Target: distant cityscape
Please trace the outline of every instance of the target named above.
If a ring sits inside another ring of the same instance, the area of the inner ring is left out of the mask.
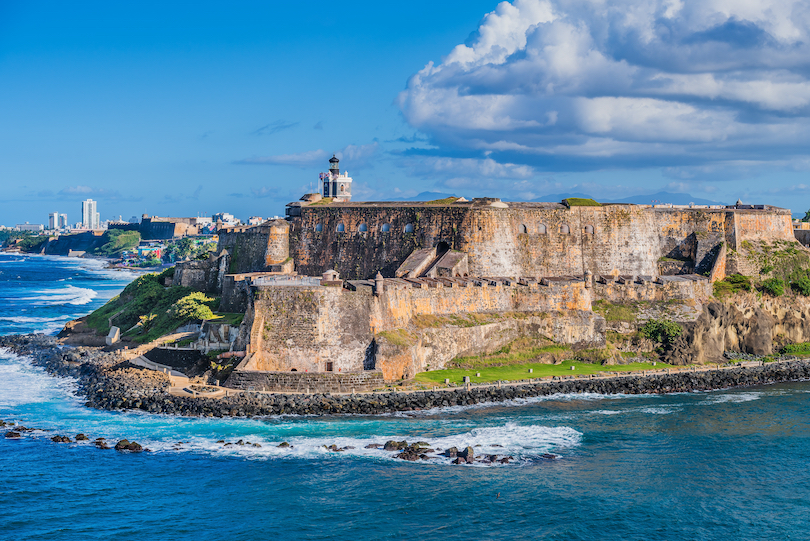
[[[205,257],[216,248],[217,232],[223,228],[259,225],[267,220],[261,216],[251,216],[244,222],[229,212],[220,212],[207,216],[187,217],[133,216],[128,220],[121,218],[101,221],[97,200],[89,199],[81,202],[81,220],[70,224],[68,214],[57,210],[50,212],[46,223],[21,223],[12,227],[0,226],[11,249],[30,249],[35,246],[37,251],[46,254],[80,256],[85,254],[109,257],[119,260],[118,266],[163,266],[187,258]]]
[[[68,214],[57,211],[48,214],[48,220],[44,223],[19,223],[12,227],[10,226],[0,225],[0,230],[10,230],[24,232],[42,233],[46,232],[51,233],[56,232],[65,233],[118,228],[123,225],[140,223],[142,219],[159,220],[163,222],[171,222],[193,224],[196,228],[195,234],[213,234],[219,227],[230,227],[242,225],[257,225],[263,223],[265,219],[258,216],[250,216],[245,223],[230,213],[224,212],[216,213],[209,217],[179,218],[149,216],[145,214],[140,218],[133,216],[126,221],[119,215],[118,219],[101,221],[98,209],[98,202],[91,198],[81,202],[81,220],[74,223],[69,223]]]

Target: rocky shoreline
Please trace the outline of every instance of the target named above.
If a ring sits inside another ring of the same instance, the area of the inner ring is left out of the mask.
[[[751,367],[737,367],[723,370],[687,371],[589,379],[558,380],[516,385],[486,386],[429,391],[403,392],[385,392],[349,395],[312,394],[301,395],[242,392],[218,399],[174,396],[167,392],[170,385],[168,377],[161,373],[134,367],[111,352],[92,347],[67,347],[59,344],[55,338],[42,335],[13,335],[0,337],[0,347],[31,358],[34,364],[42,367],[51,375],[77,377],[80,395],[86,398],[86,406],[104,410],[133,409],[154,413],[189,416],[218,417],[249,417],[279,415],[377,414],[499,402],[558,394],[655,394],[700,391],[810,379],[810,360],[800,359]]]

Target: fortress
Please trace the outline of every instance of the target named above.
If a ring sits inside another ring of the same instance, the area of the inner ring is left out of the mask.
[[[221,296],[221,310],[246,313],[233,347],[246,353],[226,384],[233,387],[275,390],[358,390],[379,387],[383,382],[409,378],[419,371],[441,368],[454,357],[494,351],[520,336],[543,336],[578,347],[604,346],[605,319],[591,310],[594,300],[617,302],[632,300],[664,301],[673,299],[699,303],[711,296],[711,282],[736,272],[752,274],[751,263],[737,255],[743,242],[795,242],[789,210],[767,206],[738,205],[705,207],[644,206],[571,200],[560,203],[503,202],[498,199],[448,199],[423,203],[351,201],[351,178],[340,173],[334,157],[329,173],[323,174],[323,194],[310,194],[287,206],[287,219],[269,221],[261,225],[220,230],[218,254],[208,260],[179,264],[173,282]]]

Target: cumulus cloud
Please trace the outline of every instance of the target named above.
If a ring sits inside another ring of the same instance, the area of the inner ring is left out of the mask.
[[[456,46],[439,64],[430,63],[412,77],[397,100],[406,120],[447,153],[492,152],[494,160],[556,167],[601,167],[607,165],[702,165],[744,159],[767,161],[807,160],[810,118],[810,5],[804,0],[518,0],[502,3],[484,18],[467,43]]]

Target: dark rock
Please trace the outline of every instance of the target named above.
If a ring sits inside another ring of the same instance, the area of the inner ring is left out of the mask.
[[[468,446],[462,451],[458,452],[458,457],[465,459],[467,463],[473,463],[475,458],[474,451],[472,447]]]
[[[458,454],[458,449],[455,447],[451,447],[444,451],[443,455],[450,458],[454,458],[459,455]]]
[[[75,440],[78,442],[79,441],[89,441],[89,439],[85,434],[81,433],[80,433],[75,436]]]
[[[14,431],[7,431],[5,434],[5,438],[10,439],[19,439],[21,436],[20,432]]]
[[[60,435],[56,435],[51,438],[51,441],[58,443],[71,443],[71,439],[68,437]]]
[[[453,464],[465,464],[468,462],[463,458],[459,457],[450,462]]]
[[[283,442],[282,442],[276,447],[283,448],[287,448],[291,447],[289,443],[285,441]]]
[[[386,442],[384,446],[384,450],[389,451],[393,451],[402,450],[406,448],[408,444],[404,440],[399,442],[391,440]]]
[[[384,446],[383,445],[383,444],[372,443],[367,445],[363,448],[368,449],[378,449]]]
[[[115,450],[120,451],[126,451],[139,452],[143,451],[143,447],[136,442],[130,442],[124,438],[118,442],[115,446]]]
[[[552,453],[545,453],[540,456],[544,459],[555,459],[559,456]]]

